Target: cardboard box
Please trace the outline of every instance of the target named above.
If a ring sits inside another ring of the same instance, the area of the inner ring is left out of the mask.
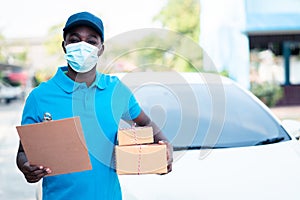
[[[123,129],[119,129],[118,132],[118,144],[119,146],[130,145],[145,144],[149,144],[154,142],[153,135],[153,131],[152,127],[132,127],[134,128]]]
[[[120,146],[115,146],[116,166],[116,170],[119,175],[124,174],[156,174],[167,173],[167,156],[166,152],[167,150],[166,145],[154,144],[150,144],[148,145],[142,145]]]

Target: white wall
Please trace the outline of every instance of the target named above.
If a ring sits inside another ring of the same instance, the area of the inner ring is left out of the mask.
[[[207,55],[204,59],[204,67],[210,69],[214,68],[220,72],[224,70],[228,71],[230,78],[236,81],[246,88],[249,88],[249,49],[248,38],[244,33],[246,24],[245,11],[245,5],[244,0],[200,0],[200,44]],[[213,61],[214,66],[209,65],[209,60]]]

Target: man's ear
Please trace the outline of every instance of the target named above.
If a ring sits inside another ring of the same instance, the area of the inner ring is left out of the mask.
[[[64,53],[66,53],[65,42],[66,41],[62,41],[62,46]]]
[[[105,46],[104,48],[104,44],[102,44],[100,50],[98,51],[98,55],[99,57],[103,54]]]

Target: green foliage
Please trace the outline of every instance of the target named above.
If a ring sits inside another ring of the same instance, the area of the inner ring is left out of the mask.
[[[252,82],[251,84],[250,91],[269,107],[275,106],[278,101],[283,97],[283,90],[279,84],[267,82],[260,83]]]
[[[23,50],[25,51],[19,52],[12,54],[12,56],[15,61],[15,63],[22,65],[26,63],[28,54],[27,50]]]
[[[200,50],[198,45],[200,28],[200,4],[198,0],[168,0],[166,4],[158,14],[154,17],[154,21],[159,21],[162,23],[163,27],[171,30],[168,36],[164,37],[163,39],[156,35],[148,36],[140,42],[139,46],[150,47],[155,47],[153,48],[149,48],[138,51],[134,57],[137,58],[137,65],[141,68],[145,69],[150,67],[153,70],[165,70],[188,71],[201,71],[202,63],[202,51]]]
[[[47,39],[44,44],[46,48],[49,55],[55,55],[60,54],[62,53],[62,49],[61,44],[63,40],[61,29],[62,31],[64,24],[62,23],[55,25],[49,28]]]
[[[199,42],[200,24],[200,18],[199,20],[200,12],[200,1],[198,0],[167,0],[167,4],[165,6],[160,12],[159,14],[154,17],[155,22],[156,21],[160,21],[162,23],[163,27],[168,28],[172,30],[177,31],[186,36],[188,36],[192,38],[195,42]]]
[[[145,29],[127,33],[118,36],[112,40],[107,40],[105,43],[105,50],[101,59],[102,65],[100,71],[106,72],[119,71],[127,71],[134,70],[145,71],[149,70],[156,71],[168,71],[172,70],[179,71],[202,71],[202,50],[198,43],[199,39],[200,25],[200,4],[199,0],[167,0],[165,5],[159,13],[152,20],[161,22],[164,29]],[[131,68],[121,67],[125,63],[129,63],[134,69]]]
[[[226,77],[229,77],[229,72],[226,70],[224,70],[219,73],[219,74]]]
[[[28,56],[28,51],[25,47],[23,51],[12,51],[4,36],[0,34],[0,62],[2,63],[9,64],[18,65],[22,66],[26,64]],[[16,42],[14,43],[19,44],[19,42]]]
[[[140,42],[145,44],[140,46],[147,46],[147,44],[152,44],[151,46],[155,48],[148,48],[141,51],[137,52],[138,56],[138,65],[142,68],[149,68],[150,63],[153,70],[164,71],[174,70],[177,71],[200,71],[201,65],[199,62],[201,60],[202,56],[201,52],[196,44],[191,40],[183,37],[185,36],[171,34],[163,40],[156,37],[151,38],[151,35],[146,39]],[[184,41],[188,40],[190,41]]]
[[[134,70],[145,71],[149,70],[156,71],[201,71],[202,61],[202,48],[190,38],[176,32],[164,29],[144,29],[121,35],[113,40],[109,40],[105,42],[106,47],[101,62],[107,64],[104,70],[110,69],[111,70],[120,70],[120,68],[116,67],[118,63],[126,62],[136,67]],[[135,38],[137,34],[140,38]]]
[[[0,36],[0,62],[2,63],[6,63],[7,61],[5,49],[6,47],[5,43],[5,39],[3,35],[1,33]]]

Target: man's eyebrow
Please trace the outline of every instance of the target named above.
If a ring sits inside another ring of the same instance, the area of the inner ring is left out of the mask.
[[[93,34],[89,34],[88,37],[92,37],[96,39],[98,39],[97,35]]]
[[[79,36],[81,35],[76,32],[70,32],[70,36],[74,36],[81,37]]]
[[[75,32],[70,32],[70,36],[75,36],[80,37],[81,35],[79,33]],[[95,34],[90,34],[89,33],[88,38],[93,38],[98,39],[97,35]]]

